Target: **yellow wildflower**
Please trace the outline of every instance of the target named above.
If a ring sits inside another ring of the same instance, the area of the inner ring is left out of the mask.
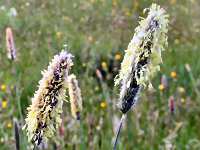
[[[181,102],[184,103],[185,103],[185,99],[183,98],[181,98]]]
[[[117,61],[121,59],[122,58],[121,54],[116,54],[115,56],[115,60],[117,60]]]
[[[10,122],[7,123],[7,128],[12,128],[12,123]]]
[[[61,39],[61,38],[63,34],[62,32],[56,32],[56,35],[57,39]]]
[[[182,93],[180,94],[185,93],[185,91],[184,87],[178,87],[179,94],[180,93]]]
[[[100,107],[102,108],[106,108],[107,107],[107,103],[104,101],[100,103]]]
[[[6,91],[6,85],[4,84],[1,85],[1,90],[4,91]]]
[[[7,102],[8,101],[4,100],[2,102],[2,107],[3,109],[7,108]]]
[[[159,85],[159,90],[162,91],[164,90],[164,85],[162,84]]]
[[[107,63],[103,61],[101,64],[102,68],[105,70],[107,70],[108,66],[107,68]]]
[[[172,78],[176,78],[177,77],[177,73],[174,71],[173,70],[170,74],[170,75]]]

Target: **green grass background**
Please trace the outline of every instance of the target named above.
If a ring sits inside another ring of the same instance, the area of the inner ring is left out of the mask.
[[[65,133],[64,136],[60,136],[58,132],[54,140],[50,140],[46,146],[46,149],[86,149],[104,150],[112,149],[112,144],[114,137],[113,129],[118,125],[112,120],[122,117],[116,105],[119,92],[119,88],[113,88],[113,79],[119,69],[121,60],[114,60],[116,54],[123,56],[126,48],[134,33],[134,29],[138,24],[139,16],[145,17],[141,10],[150,6],[154,2],[164,7],[170,16],[170,20],[168,38],[169,46],[163,54],[163,63],[161,66],[161,70],[152,82],[155,91],[143,90],[137,105],[133,110],[129,112],[121,133],[119,142],[118,149],[123,150],[155,150],[159,149],[164,150],[171,146],[172,149],[183,150],[196,150],[200,149],[200,132],[199,128],[200,120],[200,101],[199,97],[200,77],[200,63],[199,59],[200,55],[200,2],[197,0],[82,0],[46,0],[42,1],[36,0],[0,0],[0,85],[6,85],[6,90],[0,90],[0,150],[13,149],[15,145],[13,118],[17,119],[18,123],[22,127],[27,113],[26,108],[31,102],[31,98],[37,88],[37,84],[41,77],[41,70],[47,68],[48,62],[52,59],[53,55],[58,53],[63,48],[63,44],[67,44],[70,52],[74,55],[74,64],[72,72],[76,74],[79,80],[83,98],[83,111],[81,114],[81,125],[72,118],[70,111],[69,103],[65,103],[63,116]],[[14,33],[14,37],[18,58],[16,62],[9,61],[6,56],[5,33],[6,27],[11,27]],[[30,149],[31,144],[27,142],[27,138],[24,132],[20,128],[20,146],[22,150]],[[175,100],[175,113],[171,116],[168,106],[168,100],[170,96],[174,96]],[[166,75],[168,82],[168,87],[162,91],[159,90],[160,80],[163,75]],[[101,83],[95,73],[97,68],[102,72],[104,78]],[[17,16],[9,16],[10,8],[15,8],[17,12]],[[174,71],[178,75],[174,80],[169,74]],[[187,72],[185,68],[185,64],[189,64],[191,68],[191,72]],[[2,109],[2,101],[7,100],[7,107]],[[105,108],[100,107],[102,102],[107,104]],[[179,91],[180,87],[184,88],[185,92],[181,93]],[[101,66],[102,62],[106,63],[107,68]],[[13,127],[7,126],[10,121]]]

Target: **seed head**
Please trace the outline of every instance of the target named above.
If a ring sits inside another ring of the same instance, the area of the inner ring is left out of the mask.
[[[49,63],[48,69],[42,72],[43,77],[39,82],[39,86],[32,99],[32,104],[27,108],[28,112],[26,120],[25,118],[26,123],[24,127],[27,131],[27,133],[29,140],[33,140],[31,141],[38,145],[39,145],[43,139],[46,140],[52,137],[60,125],[61,123],[61,117],[63,100],[65,97],[65,93],[67,86],[67,82],[68,72],[73,64],[71,59],[72,57],[73,56],[65,51],[63,51],[59,54],[54,56],[53,60]]]
[[[166,15],[164,9],[160,8],[160,6],[153,4],[149,9],[145,9],[144,12],[148,11],[148,15],[146,19],[142,19],[139,23],[139,26],[135,29],[135,33],[131,41],[128,46],[128,48],[125,52],[125,55],[121,65],[121,69],[118,77],[115,81],[115,85],[121,83],[120,102],[120,108],[123,113],[125,113],[135,104],[137,100],[137,96],[141,88],[141,87],[145,87],[146,83],[150,81],[151,77],[155,74],[155,72],[159,70],[159,64],[162,62],[161,53],[164,49],[164,47],[167,43],[167,35],[166,37],[168,22],[168,15]]]
[[[82,109],[82,102],[81,91],[78,85],[78,82],[75,75],[73,74],[71,74],[68,78],[68,87],[70,99],[71,106],[71,110],[72,116],[78,120],[80,119],[80,113]]]
[[[9,27],[7,28],[6,29],[6,43],[7,53],[7,57],[12,60],[15,60],[16,58],[16,51],[14,41],[12,29]]]
[[[174,114],[175,110],[175,101],[173,96],[170,96],[170,97],[168,101],[169,110],[171,114]]]

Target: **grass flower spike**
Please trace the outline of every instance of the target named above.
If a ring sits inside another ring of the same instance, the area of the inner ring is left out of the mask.
[[[164,49],[164,46],[167,45],[167,36],[166,34],[168,30],[168,15],[164,12],[166,11],[156,4],[152,4],[150,8],[144,10],[144,12],[148,12],[147,18],[143,19],[139,22],[139,26],[135,29],[135,33],[132,40],[129,44],[127,49],[123,60],[121,65],[121,69],[118,77],[115,81],[115,85],[119,84],[121,85],[120,98],[119,96],[120,101],[119,105],[120,109],[123,114],[120,123],[114,145],[114,150],[116,149],[117,141],[124,118],[126,113],[130,110],[133,105],[135,105],[138,98],[138,94],[142,87],[145,87],[147,83],[150,83],[150,80],[153,76],[159,69],[159,64],[162,62],[161,53]]]
[[[9,27],[7,28],[6,29],[6,41],[7,55],[9,59],[14,60],[16,59],[16,51],[14,41],[12,29]]]
[[[139,26],[135,29],[135,33],[132,40],[129,44],[124,57],[123,61],[121,65],[121,69],[118,77],[115,81],[116,85],[120,83],[121,84],[120,101],[120,108],[123,113],[126,113],[135,103],[137,99],[137,96],[142,86],[145,86],[148,81],[149,83],[151,78],[155,73],[155,72],[159,70],[159,64],[162,62],[161,53],[164,49],[164,47],[167,43],[167,35],[166,37],[168,22],[168,15],[165,14],[165,10],[161,8],[157,4],[152,4],[152,6],[144,11],[145,12],[148,10],[148,14],[147,18],[140,21]]]
[[[43,139],[47,142],[47,139],[52,137],[60,125],[61,123],[61,118],[63,99],[65,99],[65,93],[67,86],[67,79],[69,70],[73,64],[71,59],[72,57],[73,56],[65,51],[63,51],[59,54],[54,56],[54,57],[51,63],[49,64],[48,69],[42,72],[43,77],[39,82],[39,87],[34,96],[32,99],[32,103],[28,108],[28,114],[26,120],[25,118],[26,124],[24,127],[27,131],[27,133],[29,140],[33,140],[31,141],[38,145],[39,145]]]
[[[71,106],[71,110],[72,116],[78,120],[80,120],[80,112],[82,109],[82,102],[81,91],[78,85],[78,82],[75,75],[73,74],[71,74],[68,78],[68,85],[70,100]]]

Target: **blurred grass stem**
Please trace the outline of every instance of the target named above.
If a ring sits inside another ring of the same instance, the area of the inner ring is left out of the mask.
[[[116,150],[119,136],[122,126],[124,120],[126,116],[126,114],[123,114],[119,123],[119,124],[116,136],[114,143],[114,145],[113,150]]]
[[[81,121],[81,119],[79,119],[78,121],[79,123],[80,129],[79,133],[80,131],[80,136],[81,142],[80,149],[82,150],[86,149],[84,142],[84,137],[83,124]]]
[[[190,80],[191,80],[193,86],[198,98],[200,98],[200,93],[197,87],[196,83],[197,83],[194,77],[189,64],[188,64],[186,65],[185,66],[187,72],[188,72]]]

